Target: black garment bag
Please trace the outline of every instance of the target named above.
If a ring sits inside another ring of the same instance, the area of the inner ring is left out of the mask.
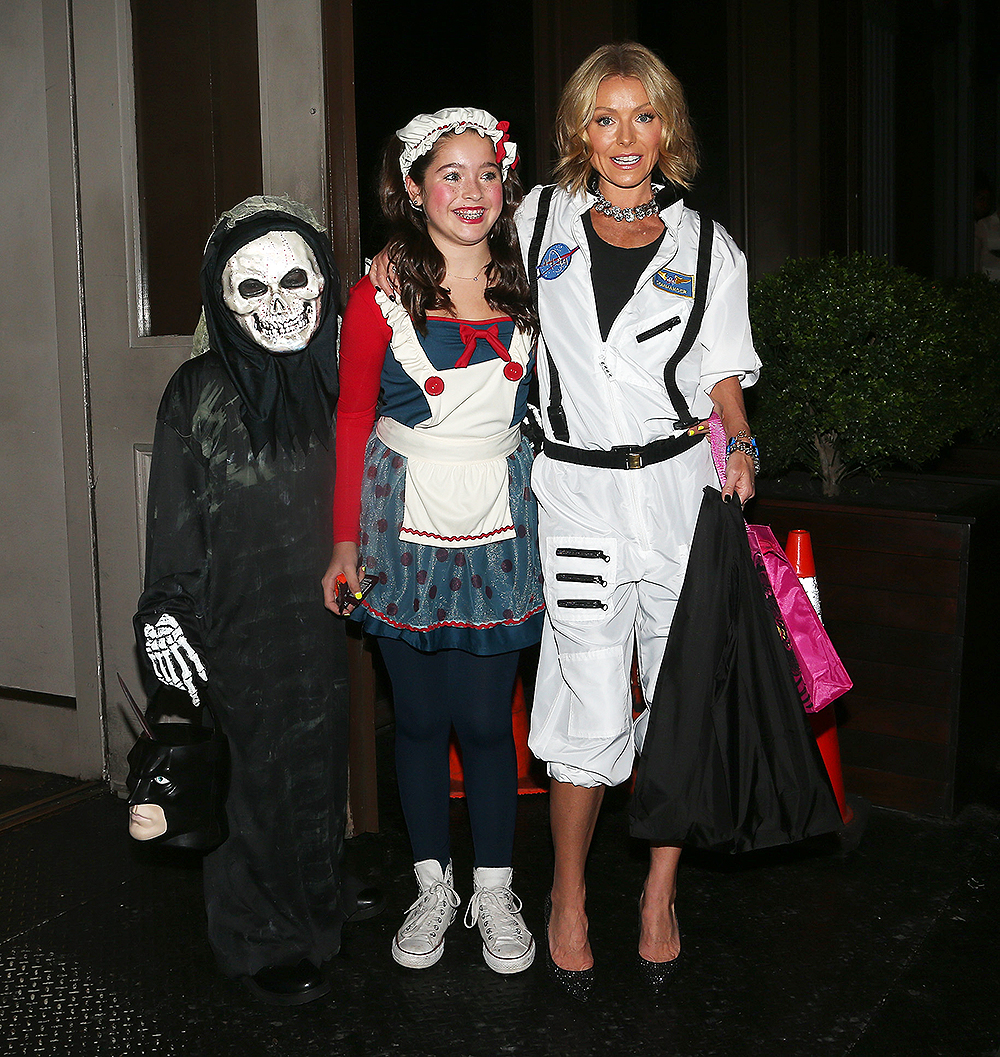
[[[667,642],[638,768],[630,813],[631,835],[655,842],[691,845],[711,851],[739,852],[767,848],[834,831],[843,826],[839,810],[789,666],[775,620],[778,609],[763,568],[755,568],[738,499],[725,504],[718,489],[706,487],[685,578]]]

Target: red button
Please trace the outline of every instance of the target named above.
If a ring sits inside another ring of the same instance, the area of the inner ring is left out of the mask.
[[[508,380],[513,381],[519,381],[523,374],[523,368],[518,362],[510,361],[505,365],[503,373]]]
[[[438,396],[444,391],[445,385],[443,380],[438,376],[431,376],[424,382],[424,388],[428,395],[433,396]]]

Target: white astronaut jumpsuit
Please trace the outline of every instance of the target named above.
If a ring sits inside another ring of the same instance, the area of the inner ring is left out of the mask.
[[[682,581],[704,486],[718,483],[707,438],[676,457],[637,469],[609,469],[559,461],[540,453],[533,464],[532,486],[538,501],[539,537],[546,596],[546,613],[528,744],[553,778],[579,786],[616,785],[628,780],[644,734],[648,709],[633,722],[631,672],[634,630],[644,699],[650,703]],[[558,371],[571,446],[607,450],[618,445],[643,445],[660,438],[682,434],[664,383],[663,368],[677,347],[692,306],[700,217],[677,200],[659,213],[666,229],[660,247],[603,342],[591,282],[589,247],[582,217],[595,201],[589,194],[572,196],[556,188],[541,244],[538,301],[543,339],[537,358],[545,439],[555,440],[546,413],[550,396],[549,357]],[[744,387],[755,383],[760,365],[752,343],[747,310],[747,272],[744,256],[722,228],[716,225],[707,303],[698,339],[676,369],[676,382],[695,419],[706,419],[714,407],[708,394],[718,381],[735,375]],[[518,233],[526,262],[538,207],[540,188],[532,190],[517,214]]]

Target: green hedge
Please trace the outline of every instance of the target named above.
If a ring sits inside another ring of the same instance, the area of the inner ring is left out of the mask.
[[[937,455],[960,430],[983,416],[992,386],[994,415],[1000,418],[995,398],[1000,389],[1000,368],[996,346],[991,357],[992,383],[983,377],[985,349],[1000,317],[993,314],[994,329],[989,331],[989,295],[996,293],[968,280],[947,290],[881,258],[860,254],[789,260],[780,270],[759,280],[750,291],[751,319],[755,341],[764,364],[755,400],[754,423],[765,461],[763,473],[773,475],[802,464],[823,478],[823,494],[836,495],[844,478],[855,472],[875,473],[887,464],[903,462],[918,465]]]

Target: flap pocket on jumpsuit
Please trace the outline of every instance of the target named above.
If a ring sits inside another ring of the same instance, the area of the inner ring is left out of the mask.
[[[611,600],[617,581],[617,538],[553,536],[546,539],[544,561],[546,606],[555,639],[562,679],[568,691],[567,733],[574,738],[609,740],[616,738],[628,729],[631,718],[631,700],[624,672],[621,644],[608,644],[607,635],[600,627],[612,617]]]

